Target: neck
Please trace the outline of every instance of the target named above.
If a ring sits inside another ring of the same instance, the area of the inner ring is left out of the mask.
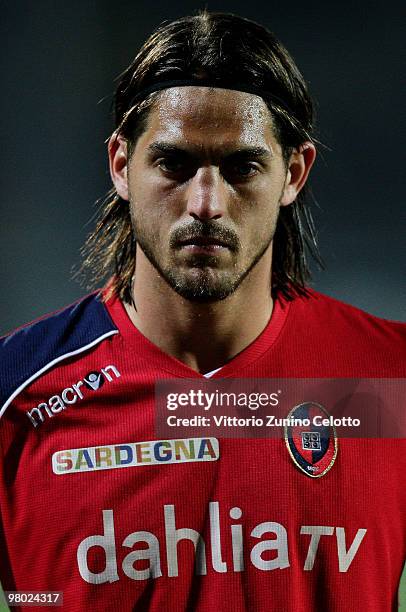
[[[207,304],[195,303],[185,299],[172,290],[141,252],[137,253],[137,265],[133,289],[133,297],[136,308],[132,305],[126,305],[127,312],[134,324],[143,335],[165,352],[181,361],[194,370],[203,373],[222,366],[254,341],[266,326],[270,318],[273,306],[270,288],[271,248],[270,248],[247,276],[235,292],[224,300]]]

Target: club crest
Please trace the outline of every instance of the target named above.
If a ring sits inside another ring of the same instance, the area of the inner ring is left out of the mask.
[[[284,432],[285,441],[290,455],[296,466],[309,477],[316,478],[323,476],[330,470],[335,461],[337,453],[337,438],[335,428],[328,413],[323,406],[315,402],[305,402],[293,408],[287,417]]]

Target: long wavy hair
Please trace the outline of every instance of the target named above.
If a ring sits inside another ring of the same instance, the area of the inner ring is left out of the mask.
[[[147,93],[158,83],[171,80],[194,79],[197,85],[202,78],[237,89],[243,84],[260,92],[272,115],[275,134],[282,148],[283,156],[286,164],[292,151],[305,141],[316,142],[313,136],[314,108],[304,79],[288,52],[270,31],[254,22],[232,14],[202,12],[194,16],[188,16],[162,25],[146,41],[131,64],[120,76],[114,98],[115,133],[127,139],[130,154],[146,126],[148,114],[159,96],[159,92]],[[136,242],[128,205],[113,188],[104,199],[95,229],[89,236],[82,251],[84,257],[81,270],[93,285],[112,274],[110,289],[126,302],[131,302],[131,285],[135,270]],[[306,285],[311,277],[308,259],[309,254],[322,266],[309,204],[309,191],[306,185],[291,206],[281,207],[273,241],[272,292],[275,297],[279,291],[288,300],[296,294],[306,295]]]

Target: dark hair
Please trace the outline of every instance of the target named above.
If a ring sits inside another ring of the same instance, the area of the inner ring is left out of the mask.
[[[160,92],[147,93],[158,83],[171,80],[192,79],[198,84],[200,78],[238,89],[240,84],[259,90],[272,115],[276,137],[281,145],[286,164],[293,149],[312,138],[314,115],[313,106],[305,81],[288,52],[270,31],[250,20],[226,13],[209,13],[205,11],[195,16],[190,16],[162,25],[147,40],[131,64],[120,77],[114,98],[115,130],[126,138],[131,153],[139,136],[145,130],[147,117]],[[97,226],[88,239],[83,250],[84,260],[82,271],[92,273],[93,281],[101,281],[109,272],[114,274],[111,289],[127,302],[131,302],[131,283],[135,268],[136,239],[134,235],[128,206],[113,189],[106,196]],[[304,187],[293,204],[281,207],[274,236],[272,275],[272,293],[280,292],[289,300],[296,294],[306,294],[306,281],[311,279],[306,250],[321,264],[308,202],[308,190]]]

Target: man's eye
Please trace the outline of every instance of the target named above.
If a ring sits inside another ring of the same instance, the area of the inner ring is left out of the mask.
[[[258,171],[257,165],[251,162],[241,162],[235,163],[230,165],[229,167],[225,169],[225,174],[229,175],[229,176],[237,178],[244,179],[252,177],[256,175]]]
[[[159,168],[165,172],[170,173],[177,173],[181,172],[184,168],[184,163],[181,161],[174,158],[161,158],[158,162]]]

